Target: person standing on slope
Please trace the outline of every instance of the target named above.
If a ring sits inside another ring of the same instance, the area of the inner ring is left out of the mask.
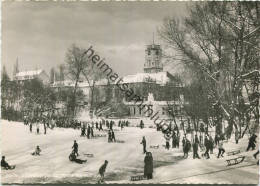
[[[103,183],[104,181],[104,174],[106,170],[107,164],[108,166],[108,162],[106,159],[104,163],[99,169],[99,174],[101,177],[99,181],[97,182],[99,183]]]

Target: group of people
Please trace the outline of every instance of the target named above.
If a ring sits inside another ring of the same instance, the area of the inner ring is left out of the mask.
[[[113,128],[112,130],[108,130],[108,140],[109,144],[111,142],[116,142],[115,134]]]
[[[81,128],[81,135],[79,136],[83,136],[81,137],[86,136],[87,136],[88,139],[92,137],[93,139],[94,135],[94,126],[92,125],[91,127],[90,124],[87,124],[87,128],[85,124],[83,124]],[[86,135],[86,131],[87,129],[87,133]]]

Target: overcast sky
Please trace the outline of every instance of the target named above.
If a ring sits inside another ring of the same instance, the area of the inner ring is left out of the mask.
[[[43,69],[48,73],[51,67],[55,67],[64,62],[65,54],[68,47],[74,43],[87,49],[91,44],[100,56],[105,58],[106,63],[111,65],[116,72],[121,75],[132,74],[143,71],[145,45],[152,42],[153,31],[155,34],[155,42],[163,44],[156,35],[156,28],[161,25],[164,17],[169,16],[181,16],[185,15],[186,2],[58,2],[2,2],[2,62],[6,67],[7,71],[11,76],[16,58],[18,57],[20,71],[26,70]]]

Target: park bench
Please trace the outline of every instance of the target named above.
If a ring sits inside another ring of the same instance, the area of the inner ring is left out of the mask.
[[[114,142],[119,143],[125,143],[125,141],[121,140],[117,140]]]
[[[227,160],[226,160],[228,164],[227,166],[230,166],[238,164],[244,161],[245,157],[246,156],[241,156],[236,158],[235,158]]]
[[[136,176],[131,176],[131,181],[137,181],[144,180],[144,176],[142,175],[138,175]]]
[[[159,145],[155,146],[156,145],[151,145],[150,148],[157,149],[159,148]]]
[[[227,154],[228,156],[235,155],[240,153],[240,150],[233,150],[235,151],[227,152]]]
[[[83,154],[90,158],[94,157],[94,155],[89,153],[85,153]]]

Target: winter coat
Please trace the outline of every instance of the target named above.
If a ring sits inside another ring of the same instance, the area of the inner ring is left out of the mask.
[[[144,165],[145,163],[144,168],[144,175],[150,174],[153,173],[153,157],[150,155],[146,155],[144,159]]]
[[[194,152],[198,151],[198,143],[194,142],[196,143],[193,143],[193,150]]]
[[[99,172],[99,174],[103,175],[105,172],[107,164],[105,163],[100,167]]]

